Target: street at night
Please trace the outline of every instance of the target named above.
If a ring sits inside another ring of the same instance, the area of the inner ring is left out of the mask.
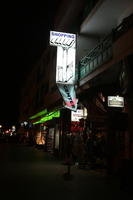
[[[2,4],[2,35],[1,39],[3,43],[2,50],[2,60],[0,84],[0,198],[2,200],[9,199],[42,199],[51,200],[55,199],[60,200],[112,200],[116,199],[127,200],[133,199],[132,193],[133,167],[133,0],[56,0],[52,1],[29,3],[22,2],[12,3],[6,2]]]
[[[4,143],[0,145],[0,175],[1,185],[0,189],[1,196],[5,199],[9,198],[14,199],[23,199],[46,198],[51,199],[75,200],[88,199],[92,200],[99,199],[106,199],[110,200],[114,199],[130,199],[127,195],[127,191],[120,190],[119,181],[111,177],[107,177],[104,172],[89,170],[81,170],[76,166],[72,166],[71,173],[73,175],[71,180],[64,179],[64,175],[67,171],[67,167],[61,163],[62,161],[45,152],[34,147],[30,147],[26,145],[20,144],[14,144]]]

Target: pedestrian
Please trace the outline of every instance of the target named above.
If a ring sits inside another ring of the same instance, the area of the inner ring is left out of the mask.
[[[91,168],[94,168],[95,162],[95,151],[96,141],[95,141],[93,136],[92,133],[89,133],[86,143],[87,155],[88,160],[88,164],[89,164]]]
[[[72,154],[75,165],[79,165],[83,161],[85,153],[84,145],[82,135],[81,137],[80,132],[75,132],[77,133],[74,133],[72,145]]]
[[[72,163],[72,145],[71,134],[66,133],[68,134],[66,134],[65,147],[65,163],[63,164],[66,164],[69,165],[67,164],[71,165]]]

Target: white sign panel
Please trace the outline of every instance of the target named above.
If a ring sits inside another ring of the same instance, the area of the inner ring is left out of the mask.
[[[76,52],[74,51],[77,51],[73,48],[65,49],[61,47],[57,47],[57,55],[56,72],[56,83],[65,84],[74,84],[75,82],[75,56]]]
[[[76,111],[77,109],[77,104],[78,100],[76,98],[76,94],[74,86],[75,84],[75,70],[76,50],[76,36],[75,34],[59,32],[51,31],[50,34],[50,45],[55,46],[57,46],[57,51],[56,70],[56,82],[60,92],[63,98],[64,102],[64,107],[68,108],[68,109]]]
[[[124,107],[124,98],[123,97],[115,96],[108,96],[108,106],[111,107]]]
[[[80,121],[81,118],[83,118],[83,109],[77,109],[77,111],[76,112],[72,111],[71,112],[71,121]]]
[[[76,39],[76,35],[74,34],[59,32],[54,31],[50,31],[50,45],[55,46],[59,46],[67,48],[75,48]]]

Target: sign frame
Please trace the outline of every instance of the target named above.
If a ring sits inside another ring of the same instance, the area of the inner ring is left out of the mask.
[[[54,31],[50,31],[50,45],[53,46],[60,46],[66,48],[76,48],[76,34],[68,33]]]
[[[108,106],[111,107],[122,107],[120,108],[124,107],[124,97],[116,96],[108,96],[107,102],[108,100]]]

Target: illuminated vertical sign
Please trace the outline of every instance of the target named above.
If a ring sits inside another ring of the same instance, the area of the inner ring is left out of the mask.
[[[75,69],[76,49],[76,35],[74,34],[60,32],[50,31],[50,45],[55,46],[57,46],[57,52],[56,71],[56,82],[60,92],[62,96],[66,107],[72,110],[76,110],[77,108],[77,102],[75,90],[74,86],[75,82]]]
[[[56,71],[56,83],[63,84],[74,84],[75,82],[75,55],[76,51],[75,48],[69,48],[57,47],[57,54]]]
[[[77,104],[78,100],[76,98],[76,94],[75,90],[74,85],[68,85],[58,84],[58,87],[61,94],[63,98],[64,102],[65,105],[63,106],[71,110],[76,111],[77,109]]]

